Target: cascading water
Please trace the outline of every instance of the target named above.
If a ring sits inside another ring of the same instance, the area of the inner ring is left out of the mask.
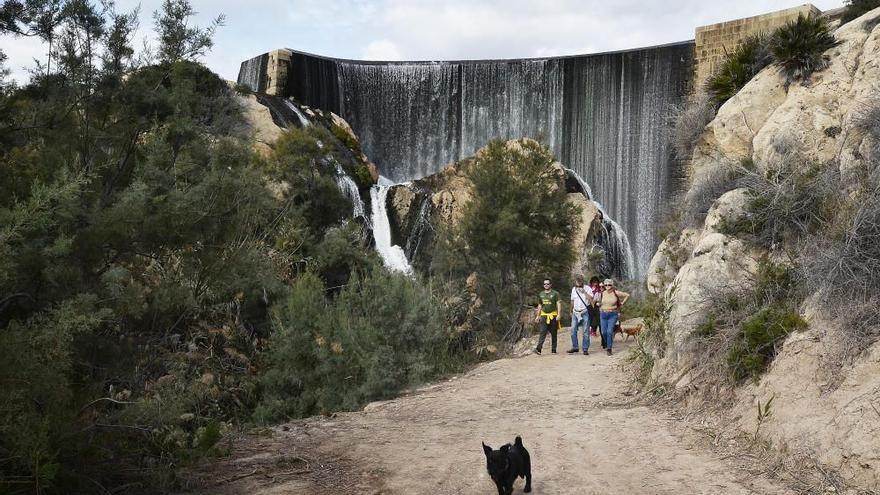
[[[684,42],[664,46],[603,54],[540,59],[443,62],[364,62],[340,60],[293,52],[284,93],[307,105],[337,113],[347,120],[360,138],[364,151],[382,172],[395,181],[412,180],[438,171],[446,164],[469,156],[492,139],[530,137],[542,140],[566,164],[597,189],[596,198],[619,224],[612,230],[632,241],[631,277],[643,278],[658,241],[655,227],[660,215],[662,200],[672,194],[675,161],[671,157],[665,130],[672,107],[683,101],[693,76],[694,42]],[[262,76],[250,61],[243,63],[239,82],[261,84]]]
[[[425,236],[433,227],[430,221],[431,205],[430,196],[426,195],[423,199],[412,229],[406,241],[405,250],[406,257],[410,260],[415,260],[419,254],[419,251],[422,246],[422,242]]]
[[[380,177],[380,183],[372,187],[370,191],[372,206],[372,213],[373,233],[376,250],[380,255],[385,266],[391,270],[410,274],[414,271],[407,259],[403,249],[397,245],[392,245],[390,223],[388,216],[386,201],[388,192],[393,183]]]
[[[355,218],[365,216],[365,206],[363,200],[361,199],[359,190],[353,179],[345,173],[340,164],[334,160],[336,171],[337,172],[336,181],[337,185],[344,195],[349,198],[353,205],[353,217]]]
[[[602,237],[596,241],[602,246],[607,261],[612,269],[616,271],[618,277],[625,279],[631,278],[634,261],[631,245],[624,229],[607,214],[602,204],[594,199],[591,187],[574,170],[566,168],[566,172],[577,181],[585,197],[594,203],[602,216]]]
[[[286,106],[294,113],[300,122],[300,126],[304,128],[309,126],[312,124],[309,120],[301,110],[298,106],[288,99],[284,100]]]

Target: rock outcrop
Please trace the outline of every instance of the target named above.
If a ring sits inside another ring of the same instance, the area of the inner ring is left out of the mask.
[[[392,228],[392,242],[403,247],[410,262],[418,269],[425,270],[430,264],[430,248],[437,225],[453,225],[461,220],[464,208],[472,197],[471,185],[464,172],[467,160],[448,165],[439,172],[411,182],[397,185],[390,190],[388,196],[389,215]],[[566,200],[580,207],[581,214],[575,229],[574,241],[578,258],[571,273],[580,273],[587,260],[589,252],[601,223],[601,215],[594,203],[586,198],[582,191],[569,191]],[[576,184],[576,181],[567,181],[567,172],[561,164],[555,162],[554,167],[557,179],[554,187],[566,188],[568,183]],[[510,140],[507,146],[517,146],[518,140]]]
[[[693,151],[690,179],[746,159],[763,172],[784,160],[793,142],[806,163],[839,168],[844,180],[858,168],[869,150],[878,146],[853,123],[868,102],[880,100],[880,24],[868,21],[880,17],[880,8],[839,28],[835,33],[840,44],[827,52],[829,66],[804,83],[794,83],[788,89],[774,65],[763,70],[720,108]],[[880,485],[880,442],[876,441],[880,425],[880,344],[875,344],[840,371],[843,380],[828,387],[828,349],[841,330],[823,314],[820,305],[813,301],[800,309],[809,329],[789,335],[771,366],[757,383],[743,385],[736,390],[736,407],[729,412],[743,431],[756,431],[755,404],[773,398],[773,414],[761,426],[761,430],[775,445],[811,454],[856,485],[872,489]],[[744,218],[748,197],[745,190],[735,188],[719,196],[700,227],[673,234],[662,242],[649,268],[648,289],[655,293],[665,293],[672,300],[664,358],[657,361],[651,378],[683,385],[696,360],[691,348],[692,334],[705,318],[716,296],[727,287],[739,286],[755,273],[758,259],[770,253],[724,233],[722,226]]]

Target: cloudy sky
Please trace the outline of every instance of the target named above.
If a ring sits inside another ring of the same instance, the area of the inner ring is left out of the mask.
[[[449,0],[190,0],[199,13],[195,22],[205,25],[218,14],[226,14],[226,24],[216,33],[214,50],[204,59],[208,66],[225,78],[235,80],[241,61],[272,49],[285,47],[332,57],[377,60],[429,60],[538,57],[590,53],[639,47],[693,39],[695,27],[795,6],[803,3],[796,0],[621,0],[614,2],[605,0]],[[9,57],[8,66],[17,80],[23,81],[34,57],[42,59],[45,49],[35,40],[0,38],[0,45]],[[140,36],[149,42],[152,37],[152,12],[158,8],[162,0],[115,0],[119,11],[127,11],[141,4]],[[823,10],[840,7],[843,0],[814,0],[813,4]]]

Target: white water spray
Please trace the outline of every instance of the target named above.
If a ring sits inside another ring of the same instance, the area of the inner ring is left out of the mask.
[[[300,122],[302,128],[309,127],[311,123],[298,106],[288,99],[284,99],[285,104],[297,117]]]
[[[606,236],[613,235],[614,239],[611,248],[617,252],[619,258],[623,261],[622,266],[617,267],[622,277],[627,278],[632,277],[632,271],[635,267],[635,262],[632,249],[628,238],[624,229],[614,220],[607,215],[602,204],[594,199],[590,185],[583,180],[574,170],[566,168],[568,174],[576,179],[588,200],[592,201],[599,211],[602,216],[603,222],[602,227]]]
[[[363,201],[360,196],[359,190],[353,179],[345,173],[340,164],[334,160],[337,174],[335,178],[337,185],[344,195],[350,199],[353,205],[353,218],[361,217],[365,215],[365,206]]]
[[[378,184],[372,187],[370,191],[372,206],[372,218],[375,247],[383,261],[384,265],[391,270],[409,274],[413,274],[413,269],[407,259],[403,249],[399,245],[391,245],[391,233],[386,204],[387,194],[393,183],[381,176]]]

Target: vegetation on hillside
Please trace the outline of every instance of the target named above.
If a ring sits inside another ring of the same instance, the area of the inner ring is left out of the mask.
[[[776,30],[769,40],[769,47],[773,60],[788,83],[799,80],[808,81],[811,74],[826,67],[828,62],[825,52],[839,43],[835,38],[827,19],[819,16],[805,16],[799,15],[797,19]]]
[[[880,7],[880,0],[846,0],[844,13],[841,18],[841,22],[845,23],[853,20],[874,9]]]
[[[159,43],[153,55],[133,48],[137,12],[119,14],[109,5],[76,0],[4,2],[0,8],[0,33],[6,38],[36,35],[49,50],[21,87],[0,77],[0,312],[0,374],[4,406],[0,411],[0,485],[5,493],[67,493],[154,492],[175,485],[175,468],[202,457],[221,454],[228,448],[227,431],[237,425],[354,407],[454,368],[463,359],[436,295],[418,280],[384,274],[361,224],[351,220],[352,205],[334,183],[335,163],[348,155],[335,151],[333,133],[317,126],[286,132],[267,157],[254,152],[233,90],[197,61],[212,45],[211,36],[222,17],[206,29],[192,26],[192,7],[184,0],[165,0],[154,17]]]
[[[747,38],[741,42],[728,54],[716,72],[709,77],[705,84],[706,91],[713,97],[717,104],[722,104],[734,95],[759,72],[773,61],[768,46],[768,41],[764,35],[755,35]]]
[[[761,70],[772,64],[781,72],[787,85],[797,81],[807,81],[814,72],[824,69],[827,65],[826,51],[838,44],[827,19],[819,16],[807,16],[799,15],[798,18],[778,28],[767,36],[763,34],[749,37],[738,44],[725,58],[704,84],[704,88],[718,107],[732,97]]]

